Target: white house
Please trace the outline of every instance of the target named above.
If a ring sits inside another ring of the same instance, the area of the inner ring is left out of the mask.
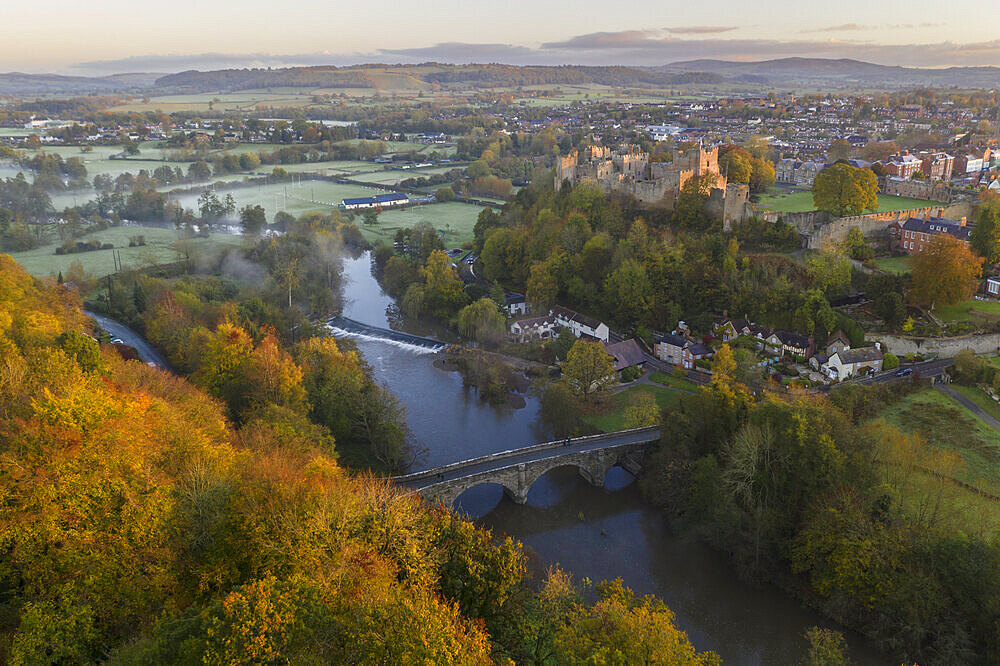
[[[1000,277],[991,276],[986,278],[986,292],[990,295],[995,297],[1000,295]]]
[[[547,339],[555,337],[558,325],[554,316],[550,316],[540,317],[518,320],[511,323],[510,328],[511,335],[520,342],[523,342],[535,339]]]
[[[837,381],[847,379],[871,368],[874,373],[882,370],[883,354],[879,347],[861,347],[863,348],[849,349],[839,351],[831,355],[829,359],[822,367],[822,371],[832,380]]]
[[[505,294],[504,298],[505,302],[505,308],[510,316],[526,314],[526,298],[524,294],[514,292],[510,292]]]
[[[563,327],[570,329],[577,338],[587,335],[605,342],[609,339],[610,331],[606,324],[595,319],[560,306],[556,306],[549,312],[555,319],[556,323]]]

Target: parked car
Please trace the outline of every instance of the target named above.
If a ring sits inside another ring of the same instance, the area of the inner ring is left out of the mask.
[[[896,377],[900,377],[907,376],[912,374],[913,370],[912,368],[900,368],[895,374]]]

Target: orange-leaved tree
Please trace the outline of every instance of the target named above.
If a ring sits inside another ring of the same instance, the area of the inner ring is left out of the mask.
[[[970,298],[975,292],[981,272],[984,259],[973,252],[968,243],[950,235],[942,233],[933,238],[928,246],[915,258],[910,287],[910,298],[919,303],[934,305],[950,305]]]

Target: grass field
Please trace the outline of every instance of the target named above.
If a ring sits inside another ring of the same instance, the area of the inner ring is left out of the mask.
[[[297,216],[309,211],[318,210],[327,212],[337,207],[344,198],[372,196],[383,191],[356,185],[344,185],[327,181],[314,181],[304,180],[300,184],[284,183],[237,188],[218,192],[220,198],[230,193],[236,202],[238,209],[248,205],[260,205],[265,209],[268,221],[272,220],[275,213],[282,210]],[[180,202],[186,208],[197,210],[197,203],[200,192],[170,197]]]
[[[689,391],[693,391],[697,388],[696,384],[687,379],[675,376],[659,371],[655,371],[650,376],[651,381],[670,387]]]
[[[156,227],[127,226],[111,228],[81,237],[81,241],[98,240],[102,243],[111,243],[119,250],[123,264],[139,267],[153,261],[166,263],[176,261],[178,256],[171,246],[179,238],[178,231]],[[61,272],[66,273],[73,261],[80,261],[86,271],[98,278],[115,272],[113,253],[111,249],[56,256],[55,250],[61,243],[54,243],[24,252],[12,253],[12,257],[21,264],[33,275],[40,277],[54,276]],[[193,239],[194,246],[203,251],[210,251],[226,245],[237,245],[243,241],[240,236],[212,233],[209,237]],[[129,248],[129,236],[144,235],[146,246]]]
[[[619,393],[602,397],[600,404],[593,413],[584,416],[585,421],[604,432],[615,432],[625,428],[625,410],[629,405],[633,396],[639,393],[651,393],[661,409],[666,409],[674,405],[683,397],[684,393],[666,388],[646,385],[642,385],[629,388]]]
[[[464,243],[473,241],[474,237],[473,229],[482,207],[470,204],[457,202],[443,203],[409,207],[405,209],[393,209],[385,211],[378,216],[378,224],[373,226],[365,225],[359,218],[356,223],[366,238],[371,241],[380,240],[391,243],[393,236],[398,229],[411,227],[419,221],[427,221],[443,233],[442,238],[447,248],[459,247]]]
[[[932,470],[995,495],[1000,495],[1000,434],[949,397],[934,389],[927,388],[892,405],[882,412],[881,417],[904,432],[919,433],[931,447],[939,451],[954,453],[953,460],[941,459]],[[905,480],[903,502],[913,511],[926,513],[928,505],[935,506],[939,503],[949,510],[941,512],[942,520],[957,529],[978,533],[1000,529],[1000,504],[959,485],[919,470],[886,469],[886,475]],[[925,467],[934,463],[917,461],[917,467]],[[984,395],[972,400],[989,399]]]
[[[759,207],[778,212],[803,212],[815,210],[811,191],[798,189],[792,190],[773,188],[770,192],[760,197]],[[891,195],[878,195],[878,207],[873,212],[896,211],[938,205],[931,201]]]
[[[936,306],[933,312],[938,318],[944,321],[980,321],[984,318],[975,315],[972,310],[989,315],[993,315],[1000,316],[1000,303],[993,301],[982,301],[971,299],[954,305],[944,306]]]
[[[912,261],[910,256],[901,256],[899,257],[883,257],[875,260],[878,267],[883,271],[896,274],[904,274],[912,271]]]

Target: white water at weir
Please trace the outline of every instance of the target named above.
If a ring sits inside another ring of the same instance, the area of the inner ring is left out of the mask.
[[[434,354],[443,349],[445,345],[440,345],[431,347],[404,342],[381,336],[362,333],[348,330],[328,324],[326,324],[327,329],[336,337],[349,337],[391,345],[411,352],[418,355]]]

